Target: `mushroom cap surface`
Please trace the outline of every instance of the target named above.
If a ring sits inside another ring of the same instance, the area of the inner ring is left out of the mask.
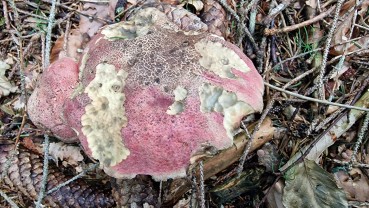
[[[262,110],[263,81],[251,62],[239,48],[217,36],[205,32],[183,31],[167,19],[165,14],[154,8],[146,8],[139,11],[128,21],[106,26],[89,43],[79,63],[78,84],[74,85],[70,96],[63,97],[61,120],[76,132],[87,154],[100,161],[106,172],[113,177],[122,178],[131,178],[138,174],[150,175],[159,180],[185,176],[191,157],[209,147],[220,150],[230,147],[233,143],[233,137],[239,130],[240,122],[244,116]]]

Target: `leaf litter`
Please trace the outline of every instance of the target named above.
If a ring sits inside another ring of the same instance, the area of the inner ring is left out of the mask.
[[[324,88],[327,100],[352,106],[368,89],[368,61],[369,31],[368,2],[351,0],[344,3],[340,10],[337,28],[332,38],[327,60],[321,60],[328,32],[335,15],[335,11],[313,23],[308,20],[338,4],[328,1],[318,1],[310,0],[297,2],[284,1],[280,2],[253,1],[240,7],[244,1],[227,1],[228,8],[223,5],[227,23],[226,32],[223,27],[220,34],[227,34],[226,38],[240,44],[255,63],[259,63],[259,71],[267,82],[306,96],[315,97],[316,88]],[[331,131],[332,145],[324,148],[323,153],[313,158],[319,163],[305,160],[291,166],[287,172],[278,172],[278,168],[288,161],[296,153],[310,146],[315,149],[314,142],[321,135],[326,135],[328,129],[345,116],[348,110],[330,106],[326,108],[313,102],[308,102],[268,88],[265,97],[265,105],[272,100],[274,104],[266,110],[274,128],[275,138],[268,143],[277,151],[251,153],[246,160],[245,169],[267,166],[263,173],[272,176],[284,175],[274,183],[266,180],[260,190],[254,193],[244,192],[219,204],[211,194],[206,197],[210,207],[226,206],[231,207],[255,207],[261,205],[267,207],[284,207],[294,207],[290,201],[309,204],[318,203],[322,198],[327,206],[335,204],[339,207],[347,203],[358,207],[368,205],[369,201],[368,176],[368,132],[364,133],[364,139],[358,151],[352,150],[358,138],[358,133],[363,125],[368,125],[360,116],[354,126],[344,131],[341,137],[336,137]],[[36,78],[42,64],[42,36],[50,5],[49,1],[30,2],[15,1],[15,6],[19,8],[18,17],[24,19],[24,25],[18,28],[21,36],[14,31],[15,21],[15,11],[8,2],[5,9],[3,0],[0,5],[2,14],[7,11],[9,16],[0,19],[0,98],[1,139],[14,141],[19,133],[21,140],[40,136],[44,130],[35,128],[29,120],[22,128],[20,119],[24,110],[25,100],[30,92],[23,97],[22,76],[26,75],[26,89],[32,91],[32,85],[37,84]],[[89,39],[101,26],[115,20],[114,5],[121,1],[112,1],[108,4],[85,1],[76,2],[63,1],[62,6],[58,6],[56,19],[60,20],[53,30],[54,59],[64,56],[70,56],[77,60]],[[51,156],[61,164],[76,167],[82,162],[89,163],[89,159],[83,158],[79,147],[66,145],[59,142],[53,142],[51,148]],[[180,198],[182,208],[196,203],[196,183],[192,191],[185,190],[177,199],[175,193],[170,184],[180,184],[180,180],[172,182],[163,182],[167,194],[161,199],[167,204],[175,204]],[[204,182],[206,186],[213,189],[218,185],[234,179],[237,175],[234,170],[235,165],[230,166]],[[231,9],[244,19],[251,31],[255,31],[252,36],[258,47],[259,53],[237,28],[243,28],[231,13]],[[270,36],[264,35],[263,30],[267,28],[291,28],[300,23],[307,24],[287,33],[280,33]],[[17,191],[11,191],[2,184],[1,190],[14,198],[20,207],[25,205],[29,199],[20,196]],[[323,61],[328,63],[323,86],[316,86],[317,71]],[[305,192],[292,192],[300,183],[307,184]],[[10,54],[15,63],[11,64],[4,64]],[[129,6],[139,6],[140,1],[130,1]],[[32,39],[20,37],[41,34],[38,38]],[[33,16],[31,8],[37,8],[39,16]],[[1,198],[1,207],[8,207],[7,202]],[[269,17],[274,20],[268,25],[263,25]],[[368,107],[368,99],[360,107]],[[25,52],[23,57],[19,57],[19,51]],[[257,122],[261,116],[257,115],[253,121]],[[21,73],[18,69],[30,69]],[[21,59],[26,60],[20,68]],[[174,5],[180,1],[169,1]],[[21,39],[23,48],[18,46]],[[274,160],[278,167],[271,164]],[[306,74],[302,79],[294,80]],[[317,125],[322,127],[315,131]],[[352,162],[352,156],[357,160]]]

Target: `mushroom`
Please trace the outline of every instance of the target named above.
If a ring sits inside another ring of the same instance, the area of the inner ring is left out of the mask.
[[[250,60],[234,45],[215,35],[206,32],[184,31],[167,19],[165,14],[154,8],[143,8],[127,21],[106,26],[90,41],[79,63],[78,77],[74,65],[67,69],[65,60],[59,60],[46,71],[38,87],[30,98],[28,111],[32,120],[36,125],[48,128],[52,133],[65,140],[77,136],[88,155],[98,160],[107,174],[117,178],[131,178],[139,174],[151,175],[155,180],[184,177],[192,156],[202,151],[204,147],[220,150],[230,147],[233,143],[233,136],[240,131],[240,123],[243,117],[262,110],[263,81]],[[64,63],[63,72],[57,70],[56,66]],[[48,88],[53,90],[59,94],[47,93]]]
[[[78,78],[78,65],[72,58],[62,58],[50,65],[39,80],[38,85],[34,90],[28,101],[27,110],[30,118],[34,124],[42,128],[51,130],[54,135],[65,142],[72,142],[79,141],[76,132],[71,128],[68,125],[63,119],[63,106],[65,101],[71,94],[75,85],[77,84]]]

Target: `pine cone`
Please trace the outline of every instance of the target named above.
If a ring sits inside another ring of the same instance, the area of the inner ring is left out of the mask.
[[[20,191],[25,196],[32,200],[37,200],[38,195],[40,190],[43,173],[43,157],[26,150],[25,148],[19,147],[17,153],[13,158],[10,166],[3,180],[3,185],[7,185],[11,189]],[[46,196],[43,201],[43,204],[52,207],[66,207],[70,208],[91,207],[113,207],[115,203],[108,188],[96,185],[89,185],[84,181],[79,179]],[[48,171],[48,176],[46,190],[49,190],[58,185],[68,180],[69,178],[59,171],[55,165],[50,163]],[[6,141],[0,141],[0,166],[2,173],[4,170],[6,162],[15,146],[15,145]]]
[[[132,179],[116,179],[112,178],[113,195],[119,207],[127,206],[130,207],[160,207],[158,200],[158,195],[157,191],[153,187],[153,182],[151,177],[143,175],[138,175]]]
[[[211,33],[215,34],[222,37],[227,37],[227,22],[226,13],[222,7],[219,3],[213,0],[205,0],[204,3],[204,10],[200,17],[203,22],[208,26],[208,32]]]

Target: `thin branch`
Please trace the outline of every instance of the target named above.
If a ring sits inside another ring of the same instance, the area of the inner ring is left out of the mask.
[[[369,113],[366,113],[366,115],[363,124],[357,137],[358,137],[356,142],[355,143],[353,150],[353,151],[350,163],[356,162],[356,158],[355,157],[357,154],[359,148],[363,140],[364,136],[368,129],[369,121]]]
[[[268,27],[270,23],[276,16],[290,5],[291,1],[289,0],[285,0],[283,1],[269,12],[268,16],[265,17],[263,21],[263,24],[267,27]]]
[[[336,6],[335,15],[328,34],[326,42],[321,65],[320,70],[320,74],[319,72],[317,87],[318,85],[318,95],[319,99],[323,100],[325,99],[324,92],[324,77],[326,70],[327,61],[330,47],[331,43],[334,34],[335,28],[336,30],[340,10],[344,1],[345,0],[339,0]]]
[[[45,195],[45,191],[47,182],[48,174],[48,166],[49,148],[49,138],[45,133],[44,138],[45,138],[44,143],[44,158],[43,169],[43,173],[40,190],[39,192],[38,199],[36,203],[36,208],[40,208],[44,206],[41,204],[43,199]]]
[[[55,17],[56,4],[56,0],[52,0],[52,4],[50,10],[50,14],[49,14],[47,31],[46,36],[45,46],[44,63],[44,70],[49,66],[50,62],[51,41],[51,37],[52,33],[53,24]]]
[[[80,178],[84,176],[87,172],[92,170],[99,166],[99,163],[97,163],[88,168],[82,171],[82,172],[66,181],[53,188],[48,191],[47,190],[47,195],[52,193],[58,190],[64,186],[65,186]]]
[[[242,22],[241,21],[241,20],[238,14],[229,6],[225,0],[218,0],[218,1],[231,15],[235,18],[238,23]]]
[[[204,179],[204,172],[203,163],[202,159],[199,163],[200,178],[199,182],[200,180],[200,206],[201,208],[205,208],[205,196]]]
[[[284,89],[277,87],[268,83],[263,83],[267,86],[271,88],[282,92],[290,95],[296,97],[306,100],[315,102],[328,105],[332,105],[345,108],[352,109],[369,112],[369,110],[368,108],[364,108],[350,105],[348,105],[337,103],[327,101],[313,98],[302,95],[288,91]]]
[[[0,191],[0,195],[10,204],[12,208],[18,208],[17,204],[9,197],[1,190]]]
[[[270,36],[280,33],[285,33],[290,32],[297,29],[310,25],[316,22],[321,20],[330,14],[334,9],[334,7],[333,7],[328,10],[318,15],[313,18],[295,25],[288,26],[280,29],[274,29],[276,28],[270,29],[266,28],[264,32],[265,35]]]

